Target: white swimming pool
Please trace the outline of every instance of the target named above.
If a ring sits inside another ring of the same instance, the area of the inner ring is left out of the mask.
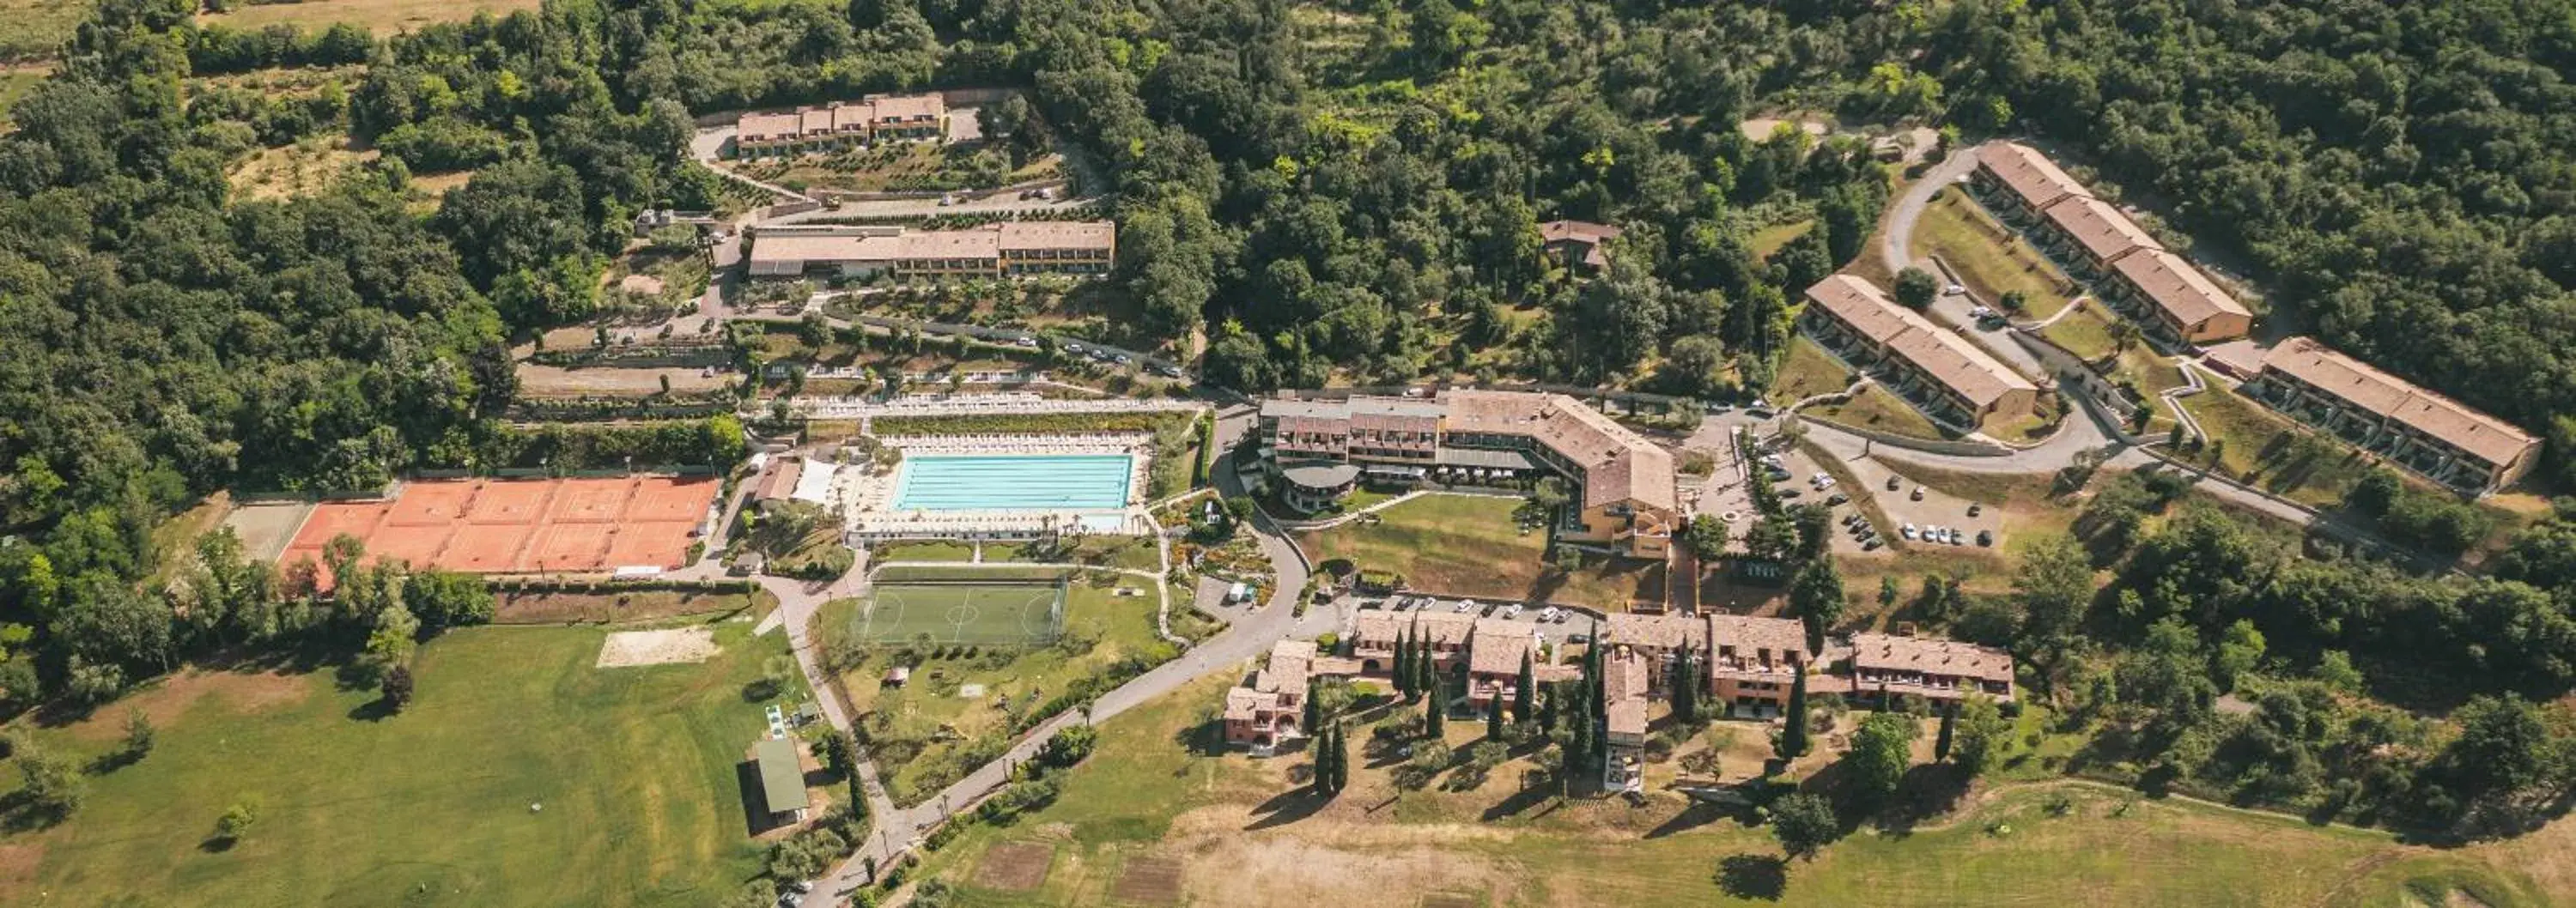
[[[902,466],[893,508],[900,511],[1051,511],[1114,510],[1126,507],[1133,475],[1133,456],[1124,454],[1088,455],[929,455],[906,457]]]

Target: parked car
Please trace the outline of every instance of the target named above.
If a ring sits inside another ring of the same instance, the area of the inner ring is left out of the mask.
[[[1925,495],[1925,488],[1917,484],[1910,494],[1910,500],[1915,501],[1920,501],[1924,499]]]
[[[1571,616],[1572,612],[1559,612],[1553,619],[1552,623],[1556,623],[1561,624],[1566,622]]]
[[[1978,503],[1971,503],[1967,510],[1967,515],[1971,517],[1979,516],[1982,512],[1982,505]]]
[[[1794,499],[1802,496],[1802,491],[1794,488],[1781,489],[1777,493],[1777,497],[1783,499]]]
[[[1849,497],[1843,493],[1837,492],[1829,496],[1826,500],[1827,504],[1832,505],[1840,505],[1849,501]]]
[[[1886,490],[1891,492],[1900,490],[1901,482],[1899,477],[1892,475],[1888,477],[1885,486]]]
[[[1472,600],[1461,600],[1453,610],[1458,613],[1470,613],[1478,610],[1478,603]]]
[[[1767,419],[1774,415],[1773,410],[1767,406],[1763,405],[1754,405],[1748,407],[1746,411],[1748,415],[1758,419]]]
[[[1864,551],[1873,551],[1882,546],[1881,543],[1877,538],[1872,538],[1863,541],[1862,546]]]
[[[1976,538],[1976,544],[1981,547],[1990,547],[1993,545],[1994,535],[1992,530],[1980,530]]]
[[[1566,639],[1568,643],[1577,644],[1587,644],[1591,642],[1591,635],[1583,633],[1570,634]]]
[[[1918,536],[1918,528],[1911,523],[1907,523],[1902,526],[1901,531],[1902,537],[1909,541],[1917,540]]]

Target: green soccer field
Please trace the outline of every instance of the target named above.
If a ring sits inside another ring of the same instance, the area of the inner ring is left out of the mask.
[[[1060,584],[1024,583],[899,583],[877,585],[859,620],[858,637],[872,642],[899,643],[926,640],[933,644],[1038,645],[1055,641],[1063,627],[1063,591]]]

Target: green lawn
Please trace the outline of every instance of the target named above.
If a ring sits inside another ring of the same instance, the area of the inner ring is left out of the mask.
[[[1929,204],[1917,222],[1910,251],[1915,257],[1938,256],[1959,274],[1960,281],[1990,305],[1999,303],[2004,292],[2021,290],[2029,302],[2019,317],[2043,320],[2060,310],[2075,296],[2076,286],[2024,239],[1994,219],[1962,191],[1944,190]]]
[[[1522,499],[1479,495],[1427,494],[1376,512],[1377,521],[1357,520],[1324,531],[1302,535],[1299,542],[1315,562],[1346,558],[1362,569],[1395,571],[1415,588],[1465,595],[1516,599],[1528,594],[1539,578],[1547,541],[1544,530],[1522,530],[1512,516]]]
[[[2082,308],[2068,313],[2042,330],[2040,334],[2088,363],[2113,355],[2115,347],[2111,327],[2116,316],[2104,312],[2099,304],[2089,304]]]
[[[0,904],[116,904],[429,906],[710,905],[759,869],[759,850],[749,838],[737,765],[764,727],[760,704],[744,701],[743,690],[770,658],[786,658],[782,635],[748,638],[746,623],[718,627],[722,652],[704,664],[594,669],[605,632],[578,628],[480,628],[457,631],[423,646],[417,659],[418,698],[403,714],[379,720],[362,718],[376,693],[338,690],[329,672],[289,675],[222,673],[184,675],[107,708],[88,724],[35,733],[41,745],[85,758],[113,747],[129,703],[156,716],[158,744],[142,761],[89,780],[86,802],[71,820],[48,831],[0,838],[0,850],[31,862],[25,882],[0,874]],[[239,846],[219,851],[203,848],[217,817],[235,802],[255,805],[257,823]]]
[[[1056,644],[1038,647],[937,647],[926,653],[899,644],[852,650],[863,657],[844,668],[840,681],[867,732],[892,796],[900,803],[916,803],[999,752],[1015,718],[1032,712],[1082,680],[1104,675],[1123,660],[1156,665],[1177,655],[1176,648],[1154,635],[1157,600],[1151,581],[1122,576],[1105,586],[1077,576],[1067,592],[1063,636]],[[826,603],[818,619],[827,650],[841,652],[861,613],[858,599]],[[912,667],[911,681],[897,689],[881,684],[886,669],[898,664]],[[966,684],[984,685],[980,696],[960,695]],[[1140,595],[1119,596],[1119,589],[1135,589]]]
[[[1754,232],[1747,243],[1748,250],[1755,259],[1767,259],[1776,252],[1811,229],[1815,221],[1809,220],[1800,220],[1788,223],[1766,226]]]
[[[1653,793],[1644,805],[1515,794],[1516,773],[1499,773],[1480,790],[1392,792],[1380,770],[1359,764],[1350,790],[1330,803],[1310,800],[1290,780],[1303,755],[1261,760],[1200,750],[1225,679],[1210,679],[1106,723],[1096,755],[1066,775],[1060,800],[1005,827],[974,826],[928,858],[921,872],[958,886],[956,905],[1063,906],[1127,903],[1132,871],[1157,864],[1176,872],[1180,901],[1254,908],[1297,908],[1317,904],[1415,904],[1419,895],[1440,891],[1474,905],[1614,905],[1948,906],[1978,904],[2125,906],[2212,905],[2396,905],[2410,881],[2470,889],[2496,907],[2546,904],[2517,859],[2522,843],[2444,851],[2401,845],[2385,834],[2178,801],[2153,801],[2101,786],[2064,782],[2010,786],[1972,801],[1964,815],[1937,818],[1903,834],[1857,831],[1763,885],[1779,849],[1767,828],[1728,817],[1683,815],[1676,795]],[[1034,890],[1000,890],[981,884],[985,856],[1000,843],[1032,844],[1053,859]],[[1745,870],[1731,876],[1721,869],[1732,856]],[[2048,805],[2062,794],[2069,809],[2060,816]]]
[[[2209,391],[2180,399],[2210,437],[2210,444],[2200,452],[2184,455],[2204,467],[2213,464],[2227,475],[2311,506],[2330,507],[2339,503],[2345,492],[2369,470],[2358,452],[2339,441],[2310,430],[2287,417],[2224,388],[2213,386]],[[2313,442],[2296,442],[2304,436]]]
[[[20,98],[50,75],[50,69],[42,67],[0,68],[0,133],[6,133],[11,127],[11,118],[8,111]]]
[[[1802,414],[1841,424],[1917,438],[1942,439],[1955,437],[1955,433],[1945,432],[1929,418],[1893,392],[1872,384],[1847,403],[1816,406],[1801,410]]]
[[[1815,340],[1801,333],[1793,335],[1784,354],[1768,397],[1773,402],[1785,405],[1810,396],[1839,392],[1848,386],[1853,373],[1848,366],[1823,349]]]
[[[1416,497],[1374,513],[1375,521],[1363,519],[1299,537],[1300,546],[1317,562],[1346,558],[1360,568],[1400,573],[1411,588],[1470,597],[1562,602],[1626,611],[1638,599],[1659,600],[1665,596],[1663,563],[1590,556],[1572,573],[1558,571],[1546,561],[1547,534],[1541,529],[1521,530],[1513,515],[1523,499],[1496,496],[1434,493]]]
[[[871,560],[875,562],[919,561],[966,562],[974,560],[974,546],[970,543],[940,540],[889,542],[880,544],[873,550]]]

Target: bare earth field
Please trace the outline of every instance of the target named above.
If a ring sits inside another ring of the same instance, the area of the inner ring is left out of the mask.
[[[251,30],[282,22],[316,29],[340,22],[356,23],[380,34],[409,30],[437,22],[466,20],[485,10],[497,15],[538,7],[536,0],[469,0],[465,2],[442,2],[438,0],[308,0],[310,2],[235,6],[227,13],[200,16],[200,21]]]

